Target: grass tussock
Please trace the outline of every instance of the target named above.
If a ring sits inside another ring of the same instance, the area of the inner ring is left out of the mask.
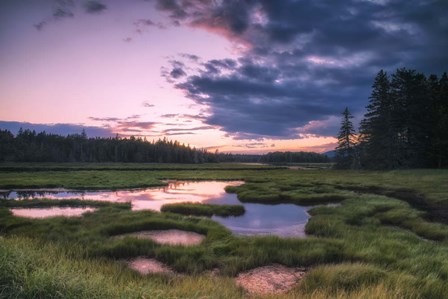
[[[181,203],[179,204],[167,204],[162,206],[161,211],[166,213],[166,212],[179,214],[186,215],[201,216],[212,217],[213,215],[218,216],[226,217],[231,216],[242,216],[245,212],[244,206],[238,205],[218,205],[195,203]]]
[[[126,171],[126,175],[117,170],[54,172],[0,172],[0,185],[26,186],[76,186],[80,188],[98,187],[103,189],[128,187],[133,185],[160,184],[162,179],[238,179],[246,181],[244,185],[228,187],[226,191],[236,193],[241,200],[262,203],[289,203],[315,205],[331,202],[341,202],[336,206],[315,206],[308,211],[312,216],[306,226],[307,239],[281,238],[273,236],[257,237],[236,237],[225,228],[209,219],[175,214],[144,211],[133,212],[126,206],[106,203],[97,205],[97,210],[78,218],[25,219],[12,216],[8,208],[19,206],[30,207],[60,205],[96,205],[78,201],[0,201],[0,234],[4,237],[0,242],[0,297],[25,298],[81,298],[88,293],[90,298],[223,298],[241,298],[245,294],[234,285],[232,278],[240,272],[273,263],[309,268],[306,278],[291,293],[274,297],[277,298],[448,298],[448,225],[442,220],[448,203],[448,171],[424,170],[377,172],[274,170],[223,170],[219,172],[199,169],[194,171]],[[151,241],[128,238],[118,240],[112,236],[123,233],[161,229],[178,229],[197,232],[207,236],[200,245],[190,247],[158,245]],[[161,276],[142,277],[126,269],[115,261],[144,255],[155,258],[177,271],[188,275],[182,278]],[[219,267],[221,276],[216,278],[207,277],[204,273]],[[371,185],[382,192],[370,192]]]

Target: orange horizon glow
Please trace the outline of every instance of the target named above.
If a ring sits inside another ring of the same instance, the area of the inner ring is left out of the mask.
[[[26,21],[9,16],[3,20],[5,30],[0,37],[4,41],[0,58],[0,121],[9,122],[15,121],[36,124],[68,124],[99,127],[124,137],[138,136],[156,140],[164,137],[198,148],[205,148],[212,151],[239,153],[263,153],[273,151],[313,151],[322,152],[334,148],[335,139],[330,137],[304,137],[297,133],[297,138],[284,140],[271,137],[237,139],[220,127],[207,124],[206,119],[211,113],[208,105],[195,103],[181,90],[174,88],[161,74],[167,62],[187,52],[196,55],[204,60],[232,58],[237,60],[251,45],[230,35],[229,31],[199,24],[187,26],[173,26],[162,29],[140,29],[137,33],[134,26],[136,20],[149,18],[162,24],[164,20],[149,3],[134,3],[126,5],[110,2],[106,12],[99,15],[78,14],[73,18],[52,23],[38,31],[33,25],[44,19],[52,7],[44,5],[31,6],[31,11],[24,5],[17,7],[15,13],[19,15],[29,15]],[[121,12],[117,14],[108,13],[115,10]],[[263,21],[263,16],[258,16],[259,22]]]

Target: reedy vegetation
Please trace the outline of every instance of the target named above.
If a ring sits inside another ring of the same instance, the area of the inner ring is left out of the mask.
[[[35,186],[81,186],[84,181],[86,187],[102,183],[108,186],[122,187],[157,182],[168,177],[174,179],[244,179],[247,184],[227,189],[238,194],[241,200],[275,203],[288,202],[319,204],[322,198],[336,197],[342,205],[333,207],[319,206],[309,211],[313,215],[305,229],[311,236],[306,239],[284,239],[276,237],[236,237],[219,224],[204,218],[186,217],[169,213],[132,212],[127,205],[102,204],[97,211],[80,218],[65,219],[61,217],[39,220],[16,218],[9,213],[7,207],[24,205],[23,201],[0,201],[0,230],[4,238],[0,244],[0,295],[6,297],[46,297],[83,298],[87,294],[93,298],[183,297],[236,298],[244,295],[228,278],[244,270],[273,263],[279,263],[289,266],[306,266],[310,269],[305,279],[291,293],[278,297],[331,298],[446,298],[448,293],[448,226],[443,223],[428,221],[428,212],[414,208],[405,201],[390,197],[399,190],[413,186],[409,194],[418,194],[427,205],[442,210],[448,207],[447,171],[424,170],[380,172],[317,171],[264,170],[147,172],[85,171],[78,175],[75,171],[64,177],[64,172],[50,173],[35,172],[21,173],[0,173],[0,188],[12,183],[2,179],[12,175],[17,185],[25,186],[26,180],[33,180]],[[118,234],[143,230],[169,228],[183,229],[203,233],[206,237],[202,245],[190,247],[158,245],[148,240],[110,238]],[[176,277],[157,276],[140,277],[114,261],[141,255],[154,257],[181,272],[196,276]],[[221,276],[212,278],[203,273],[216,267],[221,270]],[[371,194],[375,186],[391,192],[383,195]],[[416,197],[409,196],[408,200],[411,204]],[[73,205],[82,204],[76,200]]]

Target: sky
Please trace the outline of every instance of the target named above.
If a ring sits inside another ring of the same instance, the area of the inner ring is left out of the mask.
[[[308,151],[323,152],[334,149],[342,111],[348,106],[358,123],[365,112],[374,77],[381,68],[390,73],[403,66],[428,74],[448,71],[448,0],[349,0],[343,1],[321,0],[228,0],[108,0],[96,1],[74,0],[0,0],[0,128],[16,132],[20,127],[65,135],[79,133],[84,129],[88,136],[141,136],[150,141],[165,137],[199,148],[237,153],[262,153],[276,151]]]

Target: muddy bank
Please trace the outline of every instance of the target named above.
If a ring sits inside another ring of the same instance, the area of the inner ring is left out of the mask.
[[[262,295],[286,293],[290,290],[302,279],[305,274],[305,268],[292,268],[277,264],[273,264],[273,265],[256,268],[249,271],[240,273],[237,277],[236,280],[237,285],[241,286],[249,295]]]

